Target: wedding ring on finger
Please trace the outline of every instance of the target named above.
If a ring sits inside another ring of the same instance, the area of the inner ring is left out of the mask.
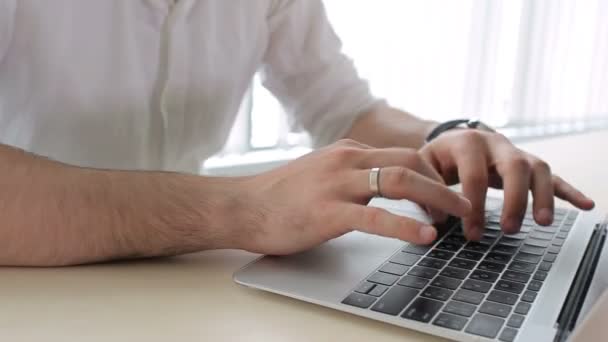
[[[374,197],[381,197],[380,184],[380,174],[381,168],[376,167],[371,169],[370,168],[369,177],[369,186],[370,190]]]

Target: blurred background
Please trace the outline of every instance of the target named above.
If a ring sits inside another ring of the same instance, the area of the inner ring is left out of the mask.
[[[361,76],[368,80],[375,95],[387,99],[390,104],[422,117],[441,121],[462,117],[480,118],[515,140],[539,138],[608,127],[608,0],[508,0],[498,1],[476,0],[324,0],[326,10],[335,30],[342,39],[344,52],[354,60]],[[229,140],[221,153],[204,164],[204,173],[240,174],[259,171],[308,152],[308,137],[303,132],[290,132],[282,108],[256,77],[245,99]]]

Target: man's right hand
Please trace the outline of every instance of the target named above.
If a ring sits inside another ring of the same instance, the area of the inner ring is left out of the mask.
[[[447,213],[461,218],[471,212],[471,203],[465,198],[448,188],[441,177],[428,162],[421,158],[416,150],[400,148],[377,149],[349,140],[343,140],[334,144],[306,155],[284,166],[245,180],[241,209],[237,215],[241,215],[242,235],[237,238],[239,247],[254,252],[276,255],[284,255],[302,251],[349,232],[353,229],[421,244],[431,243],[437,236],[436,229],[421,222],[392,214],[385,210],[365,206],[374,195],[369,187],[368,179],[371,168],[377,167],[382,168],[379,180],[382,196],[394,199],[407,199],[427,207],[431,213]]]

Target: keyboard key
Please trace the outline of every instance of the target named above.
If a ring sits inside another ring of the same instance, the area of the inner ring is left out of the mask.
[[[564,245],[565,239],[561,238],[555,238],[552,242],[551,244],[556,246],[560,246],[560,247]]]
[[[510,261],[511,257],[510,255],[509,255],[498,253],[491,252],[486,256],[485,260],[488,261],[497,263],[506,264]]]
[[[519,261],[535,264],[539,263],[541,261],[541,257],[542,256],[525,253],[520,252],[515,255],[514,260]]]
[[[494,252],[512,255],[516,253],[519,247],[510,246],[506,245],[498,244],[491,250]]]
[[[472,241],[465,245],[464,249],[467,250],[478,252],[482,252],[482,253],[486,252],[489,248],[490,247],[486,244],[485,244],[478,242]]]
[[[388,289],[388,287],[384,285],[381,285],[377,284],[368,294],[372,296],[379,297]]]
[[[504,280],[499,280],[496,285],[496,289],[500,289],[500,290],[514,293],[519,294],[524,290],[525,284],[518,283]]]
[[[421,293],[421,297],[422,296],[443,301],[447,301],[450,297],[452,295],[453,291],[448,290],[448,289],[430,286],[429,286]]]
[[[568,235],[568,232],[561,231],[556,234],[556,238],[561,238],[565,239]]]
[[[507,323],[507,326],[515,328],[520,328],[522,325],[525,317],[517,314],[512,314]]]
[[[419,297],[405,310],[401,317],[410,319],[426,323],[430,321],[441,308],[443,305],[443,303],[435,300]]]
[[[354,292],[347,297],[341,303],[345,304],[362,308],[367,308],[377,299],[374,297],[363,294]]]
[[[471,274],[470,278],[472,279],[481,280],[488,282],[493,282],[497,279],[499,275],[498,273],[490,272],[482,270],[476,270]]]
[[[444,260],[436,259],[427,257],[427,258],[422,259],[418,264],[420,266],[428,267],[432,268],[439,269],[443,268],[446,264],[447,262]]]
[[[455,300],[478,305],[479,304],[480,304],[484,297],[485,296],[481,293],[462,289],[457,291],[453,298]]]
[[[435,249],[431,251],[426,255],[429,257],[445,260],[447,260],[451,259],[454,255],[454,253],[443,250],[437,249]]]
[[[456,258],[454,258],[449,264],[449,266],[465,269],[470,270],[474,268],[476,264],[476,262],[468,260]]]
[[[393,287],[383,296],[378,301],[371,309],[371,310],[388,314],[392,315],[396,315],[415,298],[419,291],[411,288],[397,285],[398,286]]]
[[[552,262],[551,263],[555,261],[557,257],[557,254],[554,254],[548,253],[543,257],[543,261],[550,262]]]
[[[535,231],[541,232],[554,234],[557,230],[557,226],[553,225],[551,226],[539,226],[535,228]]]
[[[518,314],[525,315],[528,313],[531,307],[531,304],[526,302],[519,302],[515,308],[514,312]]]
[[[506,271],[505,271],[502,277],[502,279],[523,283],[527,283],[530,279],[531,275],[527,273],[516,272],[514,271],[508,270]]]
[[[526,239],[525,244],[527,245],[545,248],[549,246],[551,243],[551,242],[547,240],[543,240],[531,238],[527,238],[529,239]]]
[[[488,246],[488,247],[492,245],[497,240],[497,236],[494,237],[490,236],[486,236],[484,235],[479,241],[480,244],[484,244]]]
[[[531,290],[527,290],[522,294],[521,299],[522,301],[531,303],[534,302],[535,298],[536,298],[537,292],[529,291]]]
[[[511,306],[503,304],[487,301],[480,306],[479,312],[484,313],[495,316],[505,318],[510,314],[511,310]]]
[[[493,284],[489,283],[472,279],[467,279],[464,283],[462,287],[464,289],[466,289],[474,291],[483,293],[487,293],[490,289],[492,285]]]
[[[421,278],[413,276],[408,275],[404,277],[397,283],[400,285],[406,286],[418,289],[421,289],[425,287],[429,281],[428,279]]]
[[[560,252],[561,248],[561,247],[553,245],[552,245],[547,248],[547,253],[558,254]]]
[[[480,260],[483,256],[483,254],[481,253],[465,250],[464,250],[457,254],[458,258],[466,259],[476,261]]]
[[[393,285],[399,278],[399,277],[394,275],[380,272],[376,272],[366,280],[372,282],[389,286]]]
[[[407,253],[399,252],[390,259],[390,263],[391,262],[407,266],[411,266],[415,264],[421,257],[421,256],[413,254]]]
[[[435,286],[452,290],[454,290],[458,288],[462,282],[462,281],[457,279],[445,277],[443,276],[438,276],[432,281],[431,285]]]
[[[433,324],[442,327],[455,330],[462,330],[467,323],[467,319],[462,317],[452,315],[444,313],[440,313],[434,321]]]
[[[538,269],[544,271],[549,271],[551,269],[552,263],[544,261],[543,261],[539,264]]]
[[[519,232],[520,233],[512,234],[506,234],[503,236],[510,239],[521,240],[525,240],[528,235],[527,233]]]
[[[476,306],[469,304],[457,301],[451,300],[453,301],[448,302],[442,311],[462,316],[468,317],[472,316],[476,309]]]
[[[355,290],[355,292],[360,292],[358,293],[366,294],[376,285],[375,283],[371,283],[366,281],[366,282],[361,283]]]
[[[545,280],[548,274],[547,272],[538,270],[540,271],[535,272],[537,273],[535,273],[533,278],[534,280],[543,281]]]
[[[501,291],[496,290],[492,290],[489,295],[488,294],[487,300],[504,304],[513,305],[517,302],[518,298],[518,295],[512,293]]]
[[[452,252],[457,252],[462,246],[461,244],[453,243],[444,241],[444,242],[439,243],[436,247],[436,248],[449,251]]]
[[[462,269],[450,267],[446,267],[440,274],[440,275],[453,278],[460,279],[464,279],[468,276],[469,271]]]
[[[542,247],[533,246],[525,244],[521,247],[520,252],[522,252],[534,255],[542,256],[545,252],[546,249]]]
[[[403,252],[406,252],[418,255],[423,255],[427,253],[430,249],[432,247],[428,246],[411,244],[408,244],[403,250]]]
[[[513,342],[517,335],[518,331],[519,330],[508,327],[506,327],[501,333],[499,337],[499,340],[503,342]]]
[[[533,291],[538,292],[542,286],[542,282],[534,280],[532,280],[528,286],[528,288],[526,289]]]
[[[526,263],[527,262],[512,261],[508,268],[510,270],[526,273],[533,273],[536,267],[534,264]]]
[[[410,270],[408,274],[411,275],[429,279],[431,279],[438,273],[437,269],[428,268],[426,267],[416,266]]]
[[[465,332],[476,335],[486,337],[491,339],[495,338],[505,322],[505,320],[500,318],[486,315],[482,314],[476,314],[466,328]]]
[[[534,232],[530,233],[530,237],[536,239],[545,240],[549,240],[553,239],[553,233],[549,233],[536,230]]]
[[[466,243],[467,241],[465,237],[461,235],[456,235],[452,234],[447,236],[443,239],[443,242],[455,243],[456,244],[462,245]]]
[[[500,231],[490,230],[486,230],[483,235],[483,237],[493,238],[497,238],[501,235]]]
[[[406,273],[409,269],[409,267],[398,264],[392,263],[389,262],[381,267],[378,271],[382,272],[400,276]]]
[[[479,264],[478,269],[480,270],[489,271],[498,273],[502,272],[502,271],[506,265],[502,264],[495,263],[487,261],[483,261]]]
[[[499,244],[502,245],[510,246],[514,247],[518,247],[522,244],[522,240],[514,239],[509,238],[509,237],[504,236],[499,240]]]

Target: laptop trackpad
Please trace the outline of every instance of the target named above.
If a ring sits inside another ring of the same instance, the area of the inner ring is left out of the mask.
[[[329,241],[318,247],[309,251],[285,257],[273,257],[267,256],[236,273],[234,277],[235,281],[241,284],[301,299],[330,301],[336,302],[344,298],[356,285],[384,262],[395,252],[404,245],[403,241],[381,237],[355,231],[333,240]]]

